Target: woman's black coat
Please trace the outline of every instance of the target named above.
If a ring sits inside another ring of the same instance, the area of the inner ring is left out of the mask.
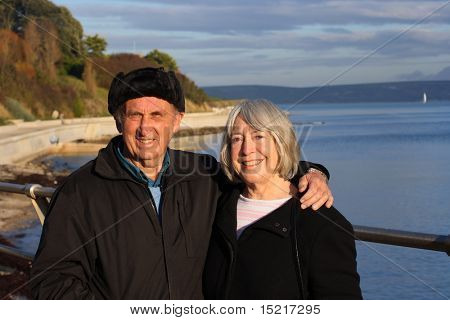
[[[248,227],[237,241],[236,236],[236,210],[240,189],[237,187],[222,196],[219,202],[203,276],[204,297],[208,299],[362,299],[356,264],[356,253],[352,225],[334,208],[321,207],[317,213],[309,209],[303,210],[299,208],[298,200],[293,198],[276,210]]]

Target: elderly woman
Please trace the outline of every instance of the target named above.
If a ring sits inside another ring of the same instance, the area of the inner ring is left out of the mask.
[[[352,225],[335,209],[324,206],[316,213],[309,209],[302,209],[298,204],[298,189],[289,181],[298,170],[299,149],[292,125],[285,114],[273,104],[263,99],[240,103],[230,113],[221,149],[221,160],[225,173],[234,184],[220,199],[214,225],[204,272],[204,296],[209,299],[362,299],[356,267],[356,253]]]

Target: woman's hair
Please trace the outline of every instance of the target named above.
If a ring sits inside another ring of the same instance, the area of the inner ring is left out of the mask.
[[[292,124],[285,113],[279,109],[276,105],[267,100],[261,99],[259,100],[245,100],[234,107],[229,115],[226,126],[226,131],[223,137],[220,154],[224,172],[229,179],[234,182],[240,181],[231,161],[231,139],[233,127],[237,117],[241,116],[243,120],[256,130],[270,133],[275,142],[279,158],[275,171],[282,177],[288,180],[292,178],[298,171],[300,151]]]

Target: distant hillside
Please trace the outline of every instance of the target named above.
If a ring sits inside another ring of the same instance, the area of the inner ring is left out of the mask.
[[[135,54],[127,53],[120,53],[94,58],[92,68],[94,75],[96,85],[107,90],[114,76],[119,72],[127,73],[137,68],[150,67],[156,67],[163,66],[167,70],[168,70],[167,66],[159,65],[155,62]],[[191,112],[210,111],[209,98],[204,91],[200,88],[188,77],[177,70],[174,70],[183,88],[186,100],[186,111]]]
[[[204,91],[210,96],[225,99],[253,99],[264,98],[272,101],[276,103],[293,103],[301,100],[305,103],[333,103],[356,102],[398,102],[421,101],[423,93],[426,92],[429,101],[438,100],[450,100],[450,81],[417,81],[413,82],[402,82],[382,83],[328,86],[321,88],[317,87],[301,88],[274,86],[246,85],[203,87]]]
[[[75,19],[67,8],[56,5],[48,0],[0,0],[0,125],[9,124],[13,118],[28,121],[61,117],[69,118],[107,115],[107,93],[112,77],[120,71],[126,72],[139,67],[160,66],[173,68],[185,92],[187,112],[207,111],[211,110],[210,99],[190,78],[179,71],[175,60],[168,54],[154,49],[145,57],[127,53],[108,55],[104,54],[107,44],[106,40],[97,35],[93,36],[85,35],[79,21]]]

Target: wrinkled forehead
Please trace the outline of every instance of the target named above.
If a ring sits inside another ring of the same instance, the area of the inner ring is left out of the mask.
[[[152,111],[154,110],[171,112],[175,113],[177,111],[174,105],[167,101],[163,99],[155,97],[138,97],[140,98],[130,99],[125,102],[125,111],[132,110],[138,110],[146,112]]]

